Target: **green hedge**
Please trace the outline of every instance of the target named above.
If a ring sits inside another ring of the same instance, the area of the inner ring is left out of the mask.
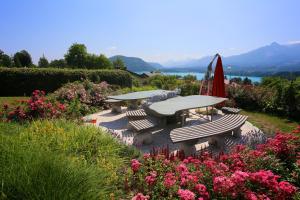
[[[132,87],[132,76],[127,72],[119,70],[97,70],[75,69],[68,69],[46,68],[0,68],[0,96],[18,96],[29,95],[32,91],[36,89],[43,90],[47,92],[53,92],[64,84],[70,82],[72,82],[87,78],[94,82],[105,81],[110,84],[119,85],[122,87]]]

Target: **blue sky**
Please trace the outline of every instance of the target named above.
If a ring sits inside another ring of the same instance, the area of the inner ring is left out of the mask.
[[[85,44],[89,52],[97,54],[103,53],[108,56],[119,54],[140,57],[148,61],[157,61],[163,63],[170,60],[182,60],[192,58],[198,58],[218,52],[225,56],[237,54],[268,44],[274,41],[283,44],[300,42],[300,0],[294,0],[167,0],[109,0],[105,1],[99,0],[0,0],[0,49],[9,54],[25,49],[30,52],[35,62],[44,54],[49,59],[62,58],[71,44],[76,42]]]

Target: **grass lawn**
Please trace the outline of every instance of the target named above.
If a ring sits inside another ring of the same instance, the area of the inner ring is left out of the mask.
[[[289,132],[295,129],[299,123],[295,122],[297,121],[292,121],[286,118],[273,115],[269,115],[269,114],[251,111],[247,110],[244,110],[240,113],[249,117],[248,120],[250,122],[259,128],[264,132],[268,134],[273,134],[278,130],[285,132]]]
[[[23,96],[19,97],[0,97],[0,106],[2,106],[4,104],[15,104],[17,100],[26,100],[30,97],[26,97]]]

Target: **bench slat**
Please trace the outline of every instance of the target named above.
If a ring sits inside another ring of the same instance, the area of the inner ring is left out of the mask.
[[[137,131],[140,131],[155,127],[156,125],[156,123],[152,120],[147,118],[147,119],[138,120],[130,121],[129,120],[129,124]]]

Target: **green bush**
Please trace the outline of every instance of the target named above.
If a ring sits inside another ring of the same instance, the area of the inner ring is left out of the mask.
[[[103,172],[95,167],[87,167],[84,163],[78,162],[62,155],[56,155],[55,153],[41,150],[35,146],[28,148],[26,148],[19,142],[0,135],[1,140],[0,151],[1,178],[2,186],[0,189],[0,199],[82,199],[99,199],[100,196],[105,197],[106,193],[107,187],[102,181],[105,177]]]
[[[64,84],[70,82],[72,82],[84,79],[88,79],[94,82],[105,81],[110,84],[118,85],[122,87],[132,87],[132,78],[130,74],[124,71],[118,70],[96,70],[74,69],[68,69],[46,68],[0,68],[0,96],[18,96],[29,95],[32,91],[36,89],[43,90],[47,92],[53,92]]]
[[[34,121],[21,128],[13,123],[11,129],[15,130],[15,134],[7,133],[6,123],[0,123],[0,179],[4,185],[0,189],[0,200],[1,198],[1,193],[9,199],[41,199],[109,199],[112,194],[118,199],[124,195],[122,170],[126,167],[130,159],[139,155],[136,150],[120,143],[115,139],[98,128],[91,126],[81,126],[66,120],[43,120],[39,121]]]

